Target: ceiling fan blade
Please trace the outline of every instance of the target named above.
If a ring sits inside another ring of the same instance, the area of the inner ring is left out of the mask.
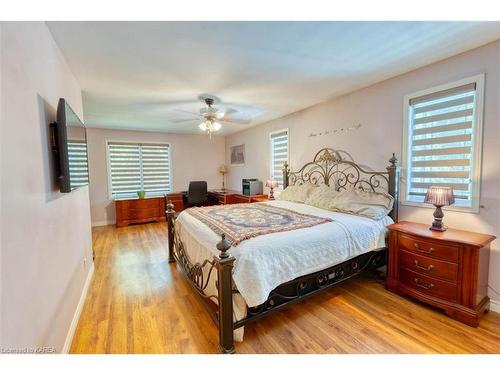
[[[225,112],[226,115],[231,115],[229,114],[237,113],[238,111],[232,108],[228,108],[222,112]]]
[[[193,119],[188,119],[172,120],[168,120],[169,122],[177,124],[187,122],[193,122],[200,121],[196,118],[191,118]]]
[[[182,109],[176,108],[178,109],[174,109],[174,111],[179,112],[186,113],[190,115],[196,116],[198,118],[200,117],[200,113],[199,112],[195,112]]]
[[[247,124],[251,122],[251,120],[249,119],[245,119],[227,118],[221,118],[223,119],[218,119],[218,121],[223,122],[232,123],[243,124]]]

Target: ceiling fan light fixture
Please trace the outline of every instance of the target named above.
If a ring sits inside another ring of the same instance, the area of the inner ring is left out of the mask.
[[[222,125],[220,123],[216,122],[211,118],[209,118],[200,124],[199,123],[199,128],[203,131],[208,133],[210,136],[212,132],[215,132],[221,129]]]
[[[208,119],[207,121],[205,121],[199,124],[199,128],[203,131],[208,131],[209,129],[209,124],[206,123],[209,123]]]

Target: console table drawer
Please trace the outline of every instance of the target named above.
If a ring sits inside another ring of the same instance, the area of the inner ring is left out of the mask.
[[[129,208],[124,214],[124,218],[128,220],[140,219],[144,219],[161,216],[161,212],[159,211],[158,207],[145,207],[143,208]]]
[[[458,262],[459,248],[458,246],[451,246],[431,242],[423,241],[417,238],[403,234],[400,234],[399,239],[399,246],[410,252],[426,256],[427,257],[437,258],[452,262]]]
[[[411,270],[428,276],[437,278],[456,283],[458,271],[458,265],[455,263],[448,262],[416,254],[400,249],[399,254],[399,262],[401,266]]]

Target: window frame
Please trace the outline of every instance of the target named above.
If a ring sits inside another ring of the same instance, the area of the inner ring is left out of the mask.
[[[137,197],[137,194],[132,194],[129,196],[118,197],[114,197],[112,192],[111,169],[109,147],[109,143],[125,143],[137,145],[143,144],[146,145],[161,145],[169,147],[169,157],[170,185],[171,192],[175,190],[173,188],[174,184],[173,177],[174,173],[172,167],[172,157],[173,153],[172,148],[172,144],[169,142],[145,141],[135,141],[119,139],[110,139],[106,138],[105,141],[106,161],[107,167],[108,195],[108,199],[111,200],[129,199],[132,198]],[[142,170],[142,164],[141,167]]]
[[[273,153],[272,136],[286,131],[287,135],[287,154],[286,163],[289,164],[290,162],[290,132],[289,128],[284,128],[276,130],[270,132],[269,135],[269,148],[270,152],[269,156],[269,178],[272,179],[273,177]],[[279,186],[274,189],[281,190],[284,188]]]
[[[421,202],[416,202],[408,200],[409,185],[409,164],[412,158],[411,154],[411,140],[412,132],[410,128],[411,123],[410,114],[410,100],[419,97],[441,91],[473,83],[476,84],[475,104],[471,145],[472,149],[471,158],[473,159],[471,165],[472,170],[471,175],[472,184],[471,189],[471,207],[455,206],[454,205],[443,207],[443,209],[453,211],[473,213],[479,213],[480,207],[481,184],[482,162],[483,126],[484,96],[484,90],[485,74],[483,73],[459,80],[415,92],[404,96],[403,105],[403,132],[402,153],[401,176],[400,203],[406,206],[414,206],[419,207],[434,208],[433,205]]]

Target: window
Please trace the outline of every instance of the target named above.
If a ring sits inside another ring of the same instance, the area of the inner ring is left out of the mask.
[[[144,190],[148,196],[157,196],[165,194],[171,191],[170,165],[170,148],[168,144],[144,144],[117,142],[108,142],[109,181],[110,181],[111,196],[115,198],[137,196],[137,191]]]
[[[422,205],[428,187],[432,185],[453,187],[456,203],[450,208],[465,211],[478,212],[479,206],[482,130],[482,105],[484,76],[481,75],[414,94],[405,97],[405,127],[403,159],[405,189],[401,189],[403,204]]]
[[[71,188],[72,189],[82,186],[88,185],[89,182],[88,171],[87,148],[85,140],[68,140],[68,159],[69,169]]]
[[[271,152],[271,179],[278,181],[278,187],[283,189],[283,170],[282,172],[283,165],[286,161],[288,164],[288,153],[289,149],[288,144],[288,129],[284,129],[279,131],[273,132],[270,134]]]

